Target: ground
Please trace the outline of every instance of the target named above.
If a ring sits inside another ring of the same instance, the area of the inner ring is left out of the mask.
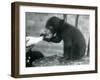
[[[57,65],[61,66],[64,65],[62,66],[67,65],[67,66],[70,65],[82,65],[90,63],[89,62],[89,57],[86,56],[79,60],[72,61],[66,60],[68,61],[63,60],[61,63],[59,60],[59,56],[53,55],[55,56],[45,57],[45,58],[34,61],[33,64],[38,67],[43,66],[41,67],[46,66],[59,66]]]

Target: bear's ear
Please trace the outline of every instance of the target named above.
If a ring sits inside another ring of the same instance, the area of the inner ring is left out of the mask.
[[[63,25],[65,21],[63,20],[61,20],[60,23],[60,25]]]

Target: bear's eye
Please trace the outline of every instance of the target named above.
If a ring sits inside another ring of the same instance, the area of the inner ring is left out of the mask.
[[[49,29],[53,29],[52,25],[51,27],[50,25]]]

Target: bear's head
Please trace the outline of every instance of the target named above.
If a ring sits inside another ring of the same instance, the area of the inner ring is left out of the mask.
[[[63,20],[59,18],[54,16],[50,18],[49,18],[46,24],[45,28],[51,30],[52,32],[53,33],[58,31],[61,27],[64,21],[65,20]]]
[[[53,16],[54,17],[49,18],[47,21],[44,32],[42,35],[45,35],[43,36],[47,39],[50,39],[56,35],[58,33],[59,33],[61,27],[64,21],[64,20],[61,19],[57,17]]]

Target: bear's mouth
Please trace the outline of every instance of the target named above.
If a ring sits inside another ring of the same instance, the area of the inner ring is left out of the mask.
[[[51,34],[45,34],[45,38],[49,38],[48,39],[52,38],[53,35]]]
[[[43,33],[39,35],[41,36],[44,36],[44,38],[50,39],[54,36],[53,35],[50,31],[46,32]]]

